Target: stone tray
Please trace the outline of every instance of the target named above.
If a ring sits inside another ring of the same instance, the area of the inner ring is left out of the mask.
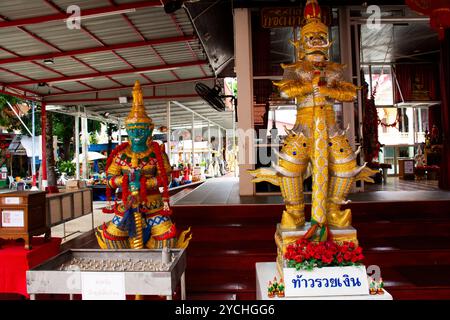
[[[27,272],[27,290],[30,295],[39,294],[81,294],[81,273],[86,271],[59,271],[60,266],[74,258],[80,258],[99,259],[108,260],[131,259],[132,261],[145,260],[161,261],[162,255],[162,250],[114,250],[92,249],[70,249],[60,254]],[[127,295],[160,295],[171,296],[180,280],[184,277],[184,273],[186,266],[186,254],[184,249],[170,249],[170,251],[175,257],[172,262],[168,271],[107,271],[124,273],[125,283],[125,291]],[[103,272],[100,270],[91,270],[97,272]]]

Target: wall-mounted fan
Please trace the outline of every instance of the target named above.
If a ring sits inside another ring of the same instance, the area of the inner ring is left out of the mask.
[[[226,108],[223,98],[231,98],[234,103],[234,107],[237,108],[237,100],[235,96],[231,95],[221,95],[221,88],[217,85],[211,88],[204,84],[199,82],[195,86],[195,90],[199,96],[207,102],[211,106],[216,110],[220,112],[224,112]]]

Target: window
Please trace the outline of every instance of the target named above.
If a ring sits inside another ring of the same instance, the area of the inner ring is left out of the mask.
[[[390,106],[394,104],[393,95],[393,86],[391,69],[391,65],[378,65],[376,66],[370,65],[363,67],[365,81],[369,84],[369,92],[373,92],[375,89],[375,104],[378,106]]]

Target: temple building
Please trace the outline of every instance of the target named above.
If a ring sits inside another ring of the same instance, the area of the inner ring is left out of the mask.
[[[146,0],[84,1],[71,5],[62,0],[0,1],[0,257],[0,299],[133,299],[241,300],[280,299],[405,300],[450,299],[450,281],[445,275],[450,267],[450,2],[427,0],[279,0]],[[84,285],[67,288],[62,283],[75,270]],[[109,280],[112,284],[103,290],[93,290]]]

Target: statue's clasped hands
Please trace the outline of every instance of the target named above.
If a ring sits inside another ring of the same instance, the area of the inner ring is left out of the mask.
[[[132,169],[129,174],[129,182],[130,180],[129,187],[131,192],[138,192],[140,189],[140,170],[136,170]]]

